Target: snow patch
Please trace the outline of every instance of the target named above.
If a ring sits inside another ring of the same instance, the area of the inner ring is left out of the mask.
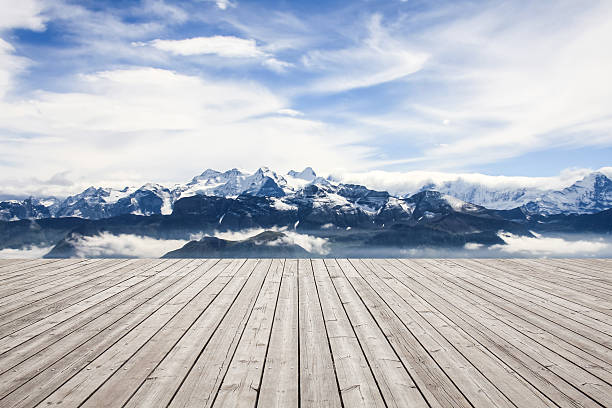
[[[274,208],[280,211],[297,211],[299,207],[292,205],[288,204],[279,199],[273,198],[272,199],[272,204]]]

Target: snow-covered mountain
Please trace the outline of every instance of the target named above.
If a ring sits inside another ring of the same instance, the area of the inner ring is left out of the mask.
[[[0,202],[0,220],[32,219],[54,217],[79,217],[91,219],[105,218],[123,214],[149,215],[156,214],[170,215],[175,200],[196,195],[203,195],[225,197],[236,197],[243,194],[261,197],[271,197],[278,198],[294,195],[308,184],[330,185],[327,180],[317,176],[311,168],[307,168],[301,172],[292,171],[283,177],[265,166],[252,173],[247,173],[235,168],[224,172],[208,169],[185,184],[180,184],[170,187],[165,187],[158,184],[146,184],[140,187],[125,187],[121,189],[90,187],[78,194],[68,197],[62,201],[55,199],[38,200],[34,198],[21,201],[15,200]],[[284,205],[279,200],[278,205]]]
[[[61,202],[57,199],[53,197],[42,199],[31,197],[24,200],[9,200],[0,202],[0,220],[9,221],[24,219],[35,219],[48,218],[55,215]]]
[[[193,178],[190,182],[183,186],[177,186],[175,190],[179,192],[179,197],[188,197],[196,194],[229,197],[233,197],[243,194],[248,194],[258,196],[281,197],[294,192],[294,188],[288,184],[287,180],[273,171],[266,167],[262,167],[252,174],[243,172],[235,168],[222,173],[211,169],[207,169],[200,175]]]
[[[507,210],[521,206],[531,201],[534,201],[543,194],[549,191],[531,188],[496,187],[492,187],[477,183],[467,181],[461,178],[453,181],[447,181],[437,184],[428,184],[421,187],[420,191],[429,190],[435,190],[447,195],[455,197],[461,200],[493,209]]]
[[[79,217],[91,219],[99,219],[125,214],[148,215],[172,213],[176,200],[198,195],[234,198],[242,195],[268,198],[276,210],[308,212],[309,216],[303,221],[328,226],[348,225],[341,218],[365,215],[372,222],[372,217],[401,219],[419,207],[415,201],[419,194],[402,197],[395,197],[384,191],[375,191],[363,186],[343,183],[320,177],[309,167],[299,172],[293,170],[282,176],[265,166],[252,173],[246,172],[235,168],[224,172],[208,169],[187,183],[168,187],[157,184],[146,184],[140,187],[127,187],[120,189],[91,187],[78,194],[61,201],[53,198],[42,199],[32,198],[21,201],[15,200],[0,202],[0,220],[33,219],[55,217]],[[449,206],[456,211],[478,211],[482,208],[506,210],[521,207],[525,213],[547,215],[565,213],[595,213],[612,207],[612,181],[602,173],[594,172],[567,188],[557,191],[545,191],[526,188],[495,188],[462,180],[449,181],[436,185],[432,184],[423,186],[420,191],[427,192],[428,202],[436,202],[441,206]],[[427,217],[432,211],[424,210],[419,216]]]
[[[612,181],[604,174],[600,172],[593,172],[568,187],[561,190],[543,190],[531,188],[495,188],[476,183],[468,182],[462,179],[435,184],[424,185],[421,190],[434,190],[462,200],[468,202],[492,209],[507,210],[520,207],[527,213],[548,215],[557,214],[582,214],[595,213],[612,207]]]
[[[530,201],[523,206],[527,212],[547,215],[563,213],[596,213],[607,209],[612,208],[612,180],[602,173],[598,172],[593,172],[565,189],[558,191],[550,191]]]
[[[147,183],[139,188],[127,187],[120,189],[90,187],[81,193],[67,198],[60,204],[55,213],[54,217],[79,217],[93,219],[105,218],[125,214],[149,215],[156,214],[170,214],[175,197],[174,192],[160,185]]]

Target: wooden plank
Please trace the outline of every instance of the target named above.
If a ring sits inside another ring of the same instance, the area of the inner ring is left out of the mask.
[[[233,260],[25,260],[0,263],[0,290],[9,297],[0,303],[0,363],[0,408],[54,405],[96,407],[238,406],[243,407],[358,406],[475,407],[603,407],[612,401],[612,316],[608,307],[611,291],[610,260],[412,260],[285,260],[249,261],[246,269]]]
[[[4,265],[0,265],[0,284],[3,278],[10,276],[12,274],[19,273],[20,270],[29,268],[42,263],[47,263],[53,261],[57,261],[58,259],[51,260],[35,259],[2,259]]]
[[[309,407],[341,407],[341,402],[336,375],[327,336],[321,308],[316,290],[312,266],[309,260],[299,259],[298,264],[298,277],[299,337],[300,391],[300,406],[304,408]]]
[[[408,328],[403,323],[389,306],[383,302],[376,293],[361,276],[351,260],[343,260],[339,263],[349,283],[371,314],[410,373],[415,383],[430,405],[444,407],[464,407],[473,406],[453,381],[438,364]],[[509,406],[501,397],[499,400],[500,406]]]
[[[26,262],[28,261],[28,259],[10,258],[0,258],[0,268],[7,265]]]
[[[27,276],[28,271],[34,271],[38,269],[47,267],[56,268],[53,264],[57,264],[62,261],[66,262],[66,260],[56,259],[51,260],[43,259],[33,259],[26,262],[7,266],[2,268],[0,279],[0,283],[4,281],[5,279],[10,278],[17,276]]]
[[[127,273],[124,280],[112,287],[106,289],[96,294],[70,306],[39,321],[35,322],[0,339],[0,354],[5,353],[14,347],[56,326],[61,323],[85,312],[100,303],[119,294],[124,291],[148,279],[146,276],[138,276],[137,272],[133,271]]]
[[[609,282],[611,279],[610,274],[612,271],[612,263],[610,258],[590,258],[586,259],[555,259],[555,260],[564,264],[573,264],[577,265],[582,266],[596,272],[598,277],[606,279]]]
[[[245,265],[245,260],[235,260],[227,267],[208,275],[209,285],[194,298],[188,306],[182,309],[158,332],[152,337],[135,353],[128,358],[114,374],[105,381],[81,406],[86,407],[106,407],[123,406],[134,394],[138,387],[150,377],[152,373],[176,346],[197,327],[198,322],[202,320],[215,300],[231,289],[234,280],[240,282],[244,274],[248,276],[252,268],[249,263]],[[117,359],[117,363],[121,363],[121,359]],[[236,273],[240,274],[236,280]]]
[[[553,266],[564,272],[570,274],[573,272],[577,272],[582,276],[587,276],[600,282],[604,282],[608,285],[612,284],[612,267],[607,260],[601,259],[563,259],[555,258],[553,259],[544,259],[538,260],[545,264]]]
[[[596,303],[607,304],[606,312],[610,313],[610,309],[612,306],[608,301],[612,296],[612,290],[607,282],[593,282],[594,278],[583,273],[549,265],[543,260],[530,260],[496,259],[488,262],[504,266],[508,269],[510,274],[519,274],[525,279],[531,282],[542,284],[552,284],[558,290],[564,290],[567,294],[575,296],[578,300],[593,299]]]
[[[322,259],[312,261],[315,281],[322,310],[337,375],[343,405],[351,407],[382,407],[386,406],[380,391],[352,326],[330,278],[328,271]]]
[[[7,294],[0,299],[0,308],[11,310],[22,305],[27,304],[25,299],[31,297],[35,298],[44,297],[48,291],[66,284],[70,284],[75,278],[87,276],[102,268],[111,266],[118,263],[127,262],[124,260],[106,260],[98,262],[91,262],[85,261],[81,263],[72,265],[66,267],[65,271],[47,279],[35,282],[27,287],[23,287],[11,289],[10,286],[6,288]]]
[[[440,268],[441,264],[431,260],[416,260],[419,264],[429,266],[432,272],[441,274],[448,278],[454,279],[462,285],[480,296],[489,302],[501,305],[523,319],[551,333],[584,350],[609,364],[612,363],[612,351],[610,347],[612,343],[612,338],[589,328],[579,322],[565,317],[531,302],[526,301],[501,290],[490,283],[473,278],[469,270],[464,269]]]
[[[86,272],[81,275],[77,275],[67,282],[53,286],[43,291],[30,291],[11,302],[3,303],[0,307],[0,318],[5,319],[5,315],[18,309],[31,306],[32,304],[43,303],[50,299],[61,298],[61,293],[67,290],[74,289],[79,287],[93,279],[99,279],[108,274],[120,268],[128,266],[132,263],[138,263],[134,261],[122,263],[118,262],[109,267],[104,264],[99,264],[94,267],[94,273],[90,276]]]
[[[162,279],[140,292],[134,292],[127,302],[100,316],[78,330],[43,349],[39,353],[4,371],[0,377],[1,403],[13,406],[18,403],[24,406],[34,405],[70,378],[132,330],[195,282],[206,275],[196,273],[198,264],[188,260],[188,263],[176,262],[181,268],[171,275],[165,277],[156,275]],[[182,279],[188,275],[196,275],[189,279]]]
[[[172,342],[172,336],[180,336],[193,321],[227,284],[227,279],[223,279],[220,285],[213,284],[218,281],[215,274],[201,274],[199,279],[184,289],[167,303],[157,310],[100,355],[89,364],[49,395],[39,404],[44,405],[53,405],[64,404],[70,406],[81,406],[86,403],[93,392],[103,386],[111,376],[124,375],[130,377],[127,373],[133,374],[130,368],[138,359],[133,357],[143,350],[149,351],[152,349],[144,346],[151,344],[153,350],[160,340],[163,344],[168,337]],[[114,406],[112,399],[119,395],[119,388],[116,395],[114,391],[106,396],[106,406]],[[150,363],[145,359],[142,364]],[[124,374],[123,368],[127,368]],[[150,367],[144,366],[145,370]]]
[[[268,275],[271,265],[271,259],[260,261],[255,270],[252,277],[246,284],[243,290],[235,297],[235,301],[204,348],[194,365],[190,369],[185,379],[175,394],[168,407],[209,407],[214,403],[214,399],[244,330],[247,322]]]
[[[258,399],[257,406],[273,408],[298,408],[299,402],[298,343],[298,289],[297,276],[298,260],[290,259],[285,262],[279,293],[279,297],[270,339],[269,352],[266,358],[264,371]]]
[[[603,333],[609,336],[612,334],[612,317],[571,300],[555,295],[556,290],[550,286],[541,286],[537,284],[527,285],[525,279],[516,279],[509,273],[498,273],[507,271],[504,267],[488,266],[492,263],[484,263],[471,260],[453,260],[446,261],[464,268],[476,274],[472,276],[491,284],[510,295],[538,305],[553,312],[579,322],[592,329]]]
[[[83,312],[39,334],[25,338],[15,337],[10,352],[0,354],[0,366],[10,367],[9,361],[14,364],[33,355],[67,336],[80,332],[84,326],[104,315],[112,314],[127,302],[137,300],[142,293],[146,293],[148,288],[166,277],[165,272],[175,272],[180,269],[184,269],[186,264],[191,261],[166,260],[161,264],[149,270],[145,264],[140,270],[143,275],[147,275],[148,279],[142,281],[140,285],[133,286],[106,300],[95,305]]]
[[[434,407],[449,406],[454,403],[456,408],[470,405],[453,386],[447,390],[448,397],[442,404],[428,388],[426,382],[433,387],[437,386],[425,376],[421,376],[420,369],[414,365],[416,361],[407,356],[401,348],[402,340],[395,340],[405,335],[405,329],[396,329],[394,320],[388,321],[391,315],[384,315],[387,311],[380,309],[377,304],[373,313],[371,301],[361,298],[347,277],[354,277],[358,275],[348,260],[325,260],[333,283],[339,297],[344,305],[348,316],[362,347],[386,403],[391,407],[423,407],[430,406]]]
[[[404,288],[400,293],[404,299],[415,298],[430,305],[441,318],[447,320],[449,325],[457,325],[512,368],[561,407],[586,407],[597,404],[584,393],[579,391],[579,388],[586,389],[599,386],[600,380],[581,368],[564,359],[511,326],[474,306],[460,291],[444,288],[435,281],[418,273],[418,269],[410,269],[398,262],[386,260],[384,271],[376,270],[377,275],[396,288]]]
[[[223,379],[213,404],[214,407],[239,407],[244,408],[256,406],[269,343],[270,334],[278,299],[284,264],[284,260],[273,260],[271,267],[237,347],[229,367]]]
[[[50,290],[43,294],[39,294],[25,299],[22,305],[2,307],[0,310],[0,324],[5,324],[13,320],[42,310],[43,309],[48,310],[52,309],[59,310],[62,304],[71,304],[78,299],[81,299],[86,296],[90,288],[100,287],[104,285],[112,286],[121,273],[125,270],[135,269],[140,268],[144,265],[152,265],[163,262],[163,260],[148,260],[127,264],[116,264],[109,268],[102,268],[92,277],[76,278],[74,285],[56,290],[57,289]]]
[[[606,302],[596,297],[590,296],[588,291],[585,293],[575,289],[577,280],[584,280],[584,278],[573,278],[573,285],[562,285],[558,277],[558,273],[553,271],[545,272],[543,278],[541,272],[535,272],[536,268],[528,267],[507,262],[497,262],[497,260],[481,260],[475,261],[461,260],[461,262],[468,262],[478,265],[478,271],[482,273],[490,272],[498,275],[507,282],[512,282],[515,284],[522,284],[521,288],[527,291],[526,287],[530,287],[538,291],[538,296],[540,296],[570,308],[573,310],[578,310],[598,319],[603,319],[609,323],[612,319],[608,313],[610,309],[603,306]],[[460,260],[453,260],[454,263]],[[598,286],[603,286],[599,282]]]
[[[398,317],[453,381],[473,406],[479,407],[516,405],[542,408],[549,407],[552,402],[544,395],[519,376],[506,364],[473,339],[469,334],[458,328],[453,323],[441,318],[429,307],[401,288],[393,278],[384,282],[376,276],[373,270],[384,271],[378,261],[353,261],[356,269],[370,286]],[[428,318],[423,318],[422,312]]]
[[[440,291],[444,290],[460,295],[459,300],[465,300],[470,302],[466,309],[471,313],[482,311],[491,315],[495,319],[506,324],[546,348],[582,368],[594,376],[603,380],[607,383],[612,383],[612,367],[595,357],[585,352],[580,348],[557,337],[522,319],[504,308],[504,302],[496,303],[496,298],[491,302],[486,301],[450,279],[446,279],[439,276],[430,268],[425,268],[419,264],[419,260],[413,260],[408,261],[402,260],[400,264],[409,268],[411,272],[410,277],[415,277],[414,273],[418,273],[428,281],[428,285],[438,286]],[[594,380],[593,385],[602,382]],[[488,318],[488,324],[492,324]]]
[[[46,283],[53,279],[67,275],[76,268],[101,262],[109,262],[114,261],[109,259],[62,259],[55,262],[44,262],[37,266],[23,271],[19,274],[14,274],[1,280],[3,288],[20,289],[24,289],[44,283]],[[4,296],[4,292],[0,292],[0,295]]]
[[[204,351],[212,341],[213,347],[218,347],[219,352],[223,354],[223,347],[230,347],[227,342],[223,344],[224,338],[219,341],[220,337],[231,334],[227,326],[220,327],[222,322],[236,302],[240,302],[237,297],[245,298],[252,295],[257,285],[263,278],[267,265],[251,258],[239,270],[236,276],[210,305],[206,312],[201,316],[164,358],[132,391],[132,395],[125,405],[127,407],[167,407],[171,400]],[[196,374],[201,372],[196,367]],[[232,314],[240,314],[240,310]],[[216,358],[222,358],[221,354]],[[211,391],[202,389],[208,393]]]
[[[96,273],[97,278],[83,278],[88,280],[80,283],[71,288],[55,293],[48,291],[49,295],[43,295],[41,299],[31,301],[31,304],[25,304],[4,314],[0,315],[0,332],[6,333],[7,335],[42,319],[52,315],[87,298],[97,294],[126,280],[126,274],[131,271],[140,270],[145,265],[153,266],[162,262],[159,260],[151,260],[149,261],[143,261],[126,264],[115,264],[108,268],[104,268]]]
[[[80,268],[100,262],[113,262],[113,260],[85,260],[65,259],[52,264],[43,264],[21,275],[15,275],[2,281],[2,288],[0,291],[0,300],[3,301],[6,296],[31,289],[35,287],[69,275]]]

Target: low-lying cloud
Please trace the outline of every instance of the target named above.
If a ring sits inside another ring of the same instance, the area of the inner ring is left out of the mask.
[[[509,233],[500,233],[499,236],[505,243],[505,245],[493,245],[489,249],[493,251],[499,251],[504,254],[531,256],[609,256],[612,251],[612,244],[606,241],[602,238],[595,238],[590,240],[582,239],[573,240],[560,237],[545,237],[538,234],[534,237],[519,236]]]
[[[127,257],[150,258],[158,258],[170,251],[180,248],[188,242],[187,240],[179,240],[157,239],[149,237],[127,234],[122,234],[116,235],[109,233],[103,233],[98,235],[81,237],[73,242],[76,249],[76,256],[85,258],[100,257]]]
[[[221,239],[235,241],[239,241],[247,239],[259,234],[267,230],[270,231],[270,230],[284,233],[286,236],[276,241],[272,245],[284,244],[293,245],[297,245],[311,253],[319,255],[325,255],[330,253],[329,241],[327,239],[306,234],[302,234],[294,231],[290,231],[285,228],[269,228],[267,229],[249,229],[237,231],[215,232],[211,235]]]
[[[93,236],[83,236],[71,242],[75,247],[76,256],[85,258],[108,257],[123,257],[158,258],[169,252],[180,248],[190,241],[200,239],[205,236],[214,236],[218,238],[233,241],[241,241],[252,237],[265,231],[264,229],[249,229],[239,231],[217,232],[210,234],[195,234],[184,240],[176,239],[158,239],[150,237],[128,234],[121,234],[117,235],[107,232]],[[329,244],[327,239],[278,228],[267,229],[285,233],[284,237],[270,244],[275,245],[285,244],[290,245],[297,245],[314,254],[325,255],[330,252]],[[15,255],[14,257],[40,257],[46,254],[51,248],[42,248],[37,251],[23,252],[22,256]],[[18,254],[18,250],[2,250],[6,251],[14,251]],[[0,251],[0,258],[3,252]]]
[[[50,251],[52,247],[48,246],[29,246],[17,249],[9,248],[0,249],[0,259],[11,259],[34,258],[40,258],[46,254]]]

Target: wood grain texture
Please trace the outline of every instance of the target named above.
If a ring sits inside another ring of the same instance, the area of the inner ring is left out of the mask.
[[[608,259],[276,259],[140,260],[98,259],[30,260],[0,260],[0,408],[47,406],[90,407],[431,407],[484,407],[567,408],[612,406],[612,261]]]

